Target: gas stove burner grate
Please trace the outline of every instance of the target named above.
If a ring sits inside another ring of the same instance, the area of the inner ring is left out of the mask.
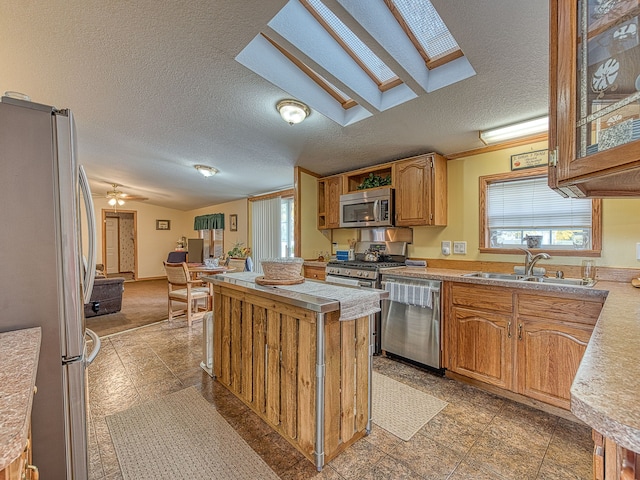
[[[381,268],[387,268],[404,266],[404,262],[376,262],[354,261],[337,261],[335,262],[329,262],[328,266],[332,267],[355,268],[367,270],[375,270]]]

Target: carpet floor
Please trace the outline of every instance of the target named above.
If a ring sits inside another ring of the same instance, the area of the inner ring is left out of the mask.
[[[101,337],[117,333],[164,320],[168,318],[167,303],[167,282],[165,278],[156,280],[147,280],[132,282],[125,282],[122,303],[121,312],[86,318],[86,327],[92,330]]]
[[[189,387],[159,399],[129,408],[106,418],[124,480],[155,479],[177,480],[182,479],[196,479],[243,480],[254,479],[275,480],[279,478],[264,461],[240,436],[212,405],[205,400],[195,387]]]
[[[375,424],[402,439],[407,441],[438,413],[447,406],[447,402],[441,400],[377,372],[373,372],[372,389],[372,420]]]

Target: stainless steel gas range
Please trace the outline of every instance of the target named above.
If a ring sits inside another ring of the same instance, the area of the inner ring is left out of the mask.
[[[362,245],[356,247],[356,259],[353,261],[329,261],[325,270],[326,274],[326,282],[340,284],[357,286],[381,289],[381,278],[383,273],[405,265],[405,255],[386,255],[385,250],[389,246],[382,243],[368,244],[366,251],[362,251]],[[381,339],[379,334],[381,325],[381,317],[379,312],[375,320],[374,334],[375,354],[379,354],[381,350]],[[364,261],[370,251],[376,252],[378,261]],[[406,245],[401,249],[404,253]]]

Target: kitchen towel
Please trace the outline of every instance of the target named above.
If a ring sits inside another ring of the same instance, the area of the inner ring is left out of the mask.
[[[432,296],[430,286],[414,285],[404,283],[392,282],[386,282],[385,286],[385,290],[389,292],[389,300],[400,303],[428,308],[432,308]]]

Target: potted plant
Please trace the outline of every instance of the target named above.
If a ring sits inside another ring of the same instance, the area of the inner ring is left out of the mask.
[[[227,252],[227,256],[231,258],[244,258],[248,257],[251,253],[251,249],[249,247],[245,247],[243,242],[237,241],[233,246],[231,250]]]

